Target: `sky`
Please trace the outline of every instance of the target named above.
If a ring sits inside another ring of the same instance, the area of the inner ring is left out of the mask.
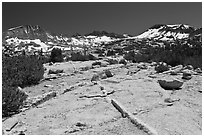
[[[50,32],[71,35],[78,33],[83,35],[91,32],[95,30],[102,31],[113,32],[121,34],[126,33],[134,36],[140,34],[152,26],[156,24],[187,24],[198,28],[202,27],[202,2],[176,2],[172,3],[164,2],[163,3],[157,2],[118,2],[114,3],[106,2],[79,2],[75,3],[67,2],[24,2],[2,2],[2,30],[4,31],[10,28],[22,25],[38,25],[43,28],[50,31]]]

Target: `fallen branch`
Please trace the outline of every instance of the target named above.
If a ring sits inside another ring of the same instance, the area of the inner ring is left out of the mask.
[[[128,117],[126,118],[130,119],[131,122],[137,126],[137,127],[145,132],[150,135],[157,135],[158,133],[151,127],[139,119],[135,117],[123,107],[120,103],[113,99],[111,99],[111,102],[116,109],[121,113],[123,117]]]

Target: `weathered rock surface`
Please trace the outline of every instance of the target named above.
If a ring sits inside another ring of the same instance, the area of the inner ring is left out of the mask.
[[[167,90],[178,89],[183,85],[183,82],[178,80],[158,80],[159,83],[161,87]]]

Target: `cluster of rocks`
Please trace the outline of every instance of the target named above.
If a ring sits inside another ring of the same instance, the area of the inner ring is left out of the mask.
[[[110,70],[106,70],[104,71],[93,75],[91,79],[91,82],[95,82],[94,83],[100,80],[101,79],[105,79],[111,77],[113,77],[114,76],[112,72]]]
[[[194,69],[192,65],[188,65],[184,67],[183,65],[179,65],[174,67],[169,66],[165,63],[162,63],[158,64],[155,68],[156,72],[166,74],[175,75],[179,75],[179,74],[183,76],[181,78],[184,80],[190,80],[193,76],[194,75],[201,74],[202,72],[200,68],[198,68]],[[158,80],[158,82],[162,88],[167,89],[178,89],[182,86],[184,81],[179,80],[175,79],[171,80]]]

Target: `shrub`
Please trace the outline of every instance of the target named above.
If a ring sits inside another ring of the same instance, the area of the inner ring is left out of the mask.
[[[56,62],[63,62],[63,57],[61,49],[57,48],[53,48],[51,52],[50,61],[51,62],[55,63]]]
[[[25,55],[16,56],[10,57],[6,57],[3,53],[2,60],[2,108],[3,116],[9,116],[19,111],[19,108],[23,105],[23,101],[27,98],[27,96],[24,92],[17,88],[18,86],[23,87],[29,85],[38,83],[43,77],[44,71],[42,60],[38,57],[40,56],[32,55],[31,56]]]
[[[131,61],[129,60],[134,60],[134,59],[136,55],[134,51],[130,51],[124,55],[124,59],[128,60]]]
[[[2,93],[2,116],[4,117],[9,116],[18,112],[19,112],[19,108],[23,105],[23,103],[26,99],[28,95],[23,92],[17,88],[15,87],[9,86],[3,83],[5,82],[3,80]]]
[[[21,55],[19,56],[7,57],[3,56],[2,67],[2,81],[6,83],[7,85],[12,86],[19,86],[23,87],[29,85],[36,84],[43,78],[44,72],[44,68],[42,62],[39,58],[38,56],[34,55],[29,56],[27,55]]]

